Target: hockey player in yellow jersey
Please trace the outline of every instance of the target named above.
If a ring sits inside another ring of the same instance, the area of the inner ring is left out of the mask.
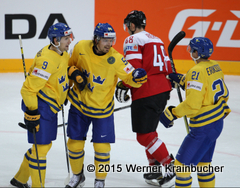
[[[179,84],[186,92],[186,99],[176,107],[172,106],[167,107],[165,111],[161,114],[160,119],[161,123],[167,128],[172,126],[174,120],[185,115],[190,118],[190,125],[189,123],[190,133],[185,138],[176,156],[175,167],[181,167],[182,170],[176,171],[176,176],[175,187],[191,187],[192,181],[191,170],[183,170],[192,165],[197,167],[198,182],[200,187],[215,187],[215,172],[210,168],[216,142],[223,128],[223,120],[231,111],[228,106],[227,103],[229,96],[229,92],[224,81],[224,76],[219,64],[215,61],[208,59],[213,52],[213,44],[208,38],[202,37],[195,37],[189,42],[188,49],[192,58],[196,64],[193,68],[191,68],[185,76],[181,74],[169,74],[169,78],[174,82]]]
[[[83,91],[79,91],[77,87],[73,86],[68,95],[68,99],[71,103],[69,112],[67,133],[69,137],[68,142],[69,155],[71,167],[73,175],[69,183],[65,188],[73,188],[84,185],[85,177],[83,172],[84,150],[84,146],[90,123],[92,123],[92,140],[95,153],[95,159],[94,159],[96,170],[96,177],[94,185],[97,188],[104,187],[107,174],[104,170],[106,168],[102,168],[103,172],[102,173],[99,164],[104,166],[110,164],[110,143],[115,143],[114,122],[113,114],[114,110],[114,94],[116,85],[119,78],[133,87],[139,87],[147,81],[147,75],[145,69],[134,69],[131,64],[126,61],[123,56],[112,47],[115,42],[116,34],[112,26],[107,23],[98,23],[94,31],[94,36],[93,40],[83,40],[78,42],[73,49],[72,55],[69,61],[69,66],[75,66],[83,72],[87,78],[87,85]]]
[[[46,156],[52,145],[52,141],[56,139],[57,131],[57,112],[61,110],[63,104],[66,99],[69,87],[69,78],[74,79],[72,75],[79,76],[73,71],[74,67],[68,68],[68,64],[69,56],[68,52],[69,46],[74,37],[70,27],[63,23],[58,23],[51,26],[48,31],[48,37],[50,40],[50,44],[41,49],[36,55],[32,65],[29,70],[28,75],[22,87],[21,92],[23,100],[22,105],[22,109],[24,112],[24,119],[26,127],[28,130],[28,142],[34,145],[25,153],[23,161],[19,170],[12,180],[9,182],[14,186],[20,188],[28,188],[29,186],[27,182],[31,175],[32,187],[44,187],[46,170]],[[35,146],[34,135],[35,135],[37,147],[37,153]],[[68,76],[68,70],[71,70],[71,74]],[[38,165],[40,165],[40,175],[38,169]],[[38,153],[39,161],[37,159],[37,155]]]

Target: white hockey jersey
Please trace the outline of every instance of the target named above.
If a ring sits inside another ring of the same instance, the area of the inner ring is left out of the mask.
[[[124,47],[124,54],[127,61],[132,64],[134,68],[142,68],[146,70],[148,77],[148,81],[141,86],[143,87],[137,88],[131,88],[132,100],[134,100],[151,96],[171,90],[171,86],[170,81],[165,76],[172,72],[171,64],[169,58],[165,51],[164,44],[161,39],[145,31],[141,32],[137,33],[130,36],[125,39],[123,49]]]

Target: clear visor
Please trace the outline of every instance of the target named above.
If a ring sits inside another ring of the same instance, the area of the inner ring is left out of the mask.
[[[195,50],[194,49],[193,50],[189,44],[187,47],[187,51],[190,53],[191,53]]]
[[[70,39],[73,41],[75,37],[74,36],[72,30],[71,29],[69,30],[64,32],[64,36],[70,36]]]
[[[116,38],[102,38],[100,39],[104,46],[105,45],[110,44],[111,45],[115,45],[116,41]]]
[[[128,31],[127,23],[126,25],[124,22],[123,27],[124,31]]]
[[[116,33],[114,32],[105,32],[104,35],[103,39],[102,37],[101,40],[102,42],[106,44],[108,43],[112,43],[110,44],[113,45],[116,43]]]

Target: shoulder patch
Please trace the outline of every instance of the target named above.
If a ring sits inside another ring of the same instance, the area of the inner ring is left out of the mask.
[[[203,83],[198,82],[194,81],[188,81],[187,84],[187,89],[194,89],[200,91],[202,90]]]
[[[112,56],[108,58],[107,61],[110,65],[111,64],[115,63],[115,58]]]
[[[41,69],[35,67],[32,72],[32,75],[39,77],[43,79],[48,80],[51,75],[51,74]]]
[[[124,70],[127,74],[131,73],[134,69],[134,68],[129,62],[126,67],[125,66]]]

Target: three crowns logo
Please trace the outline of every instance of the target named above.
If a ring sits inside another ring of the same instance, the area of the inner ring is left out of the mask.
[[[87,73],[87,70],[83,70],[82,68],[82,71],[87,78],[89,78],[90,73]]]
[[[59,84],[63,83],[65,80],[66,74],[65,76],[61,76],[60,80],[58,77]]]
[[[93,74],[93,82],[100,84],[104,84],[102,83],[106,80],[104,78],[102,81],[100,76],[99,76],[96,78]]]
[[[94,86],[92,88],[91,85],[92,84],[88,83],[87,86],[91,92],[93,92]]]
[[[69,86],[69,84],[67,82],[64,87],[64,85],[61,87],[63,87],[63,91],[64,91],[68,90]]]

